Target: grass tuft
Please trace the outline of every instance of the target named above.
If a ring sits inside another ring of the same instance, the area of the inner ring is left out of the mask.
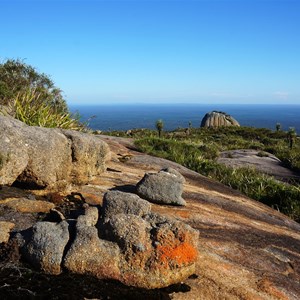
[[[0,113],[3,115],[7,115],[8,110],[17,119],[25,123],[30,126],[35,126],[53,128],[58,128],[76,130],[82,131],[85,127],[80,123],[78,115],[73,115],[68,112],[62,112],[55,107],[48,104],[43,100],[41,94],[34,90],[30,89],[18,93],[13,100],[8,103],[9,107],[1,108]]]

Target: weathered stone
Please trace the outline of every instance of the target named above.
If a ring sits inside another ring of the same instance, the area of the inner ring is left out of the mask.
[[[136,187],[138,195],[143,198],[155,203],[163,204],[182,205],[186,205],[186,203],[181,197],[183,190],[183,176],[179,176],[173,173],[178,171],[173,170],[172,173],[163,170],[158,173],[146,173],[142,179],[137,185]]]
[[[110,159],[110,151],[108,145],[104,142],[98,138],[93,135],[83,134],[79,132],[68,130],[62,130],[63,134],[71,141],[72,159],[72,171],[71,169],[72,182],[79,184],[83,184],[88,182],[90,180],[95,176],[100,174],[106,170],[105,162]]]
[[[25,255],[31,264],[37,268],[42,269],[45,273],[57,275],[61,273],[61,264],[63,256],[64,250],[69,240],[68,224],[65,220],[57,224],[49,222],[39,222],[35,224],[32,228],[32,234],[25,248]]]
[[[5,205],[17,211],[24,213],[46,213],[48,212],[56,206],[53,203],[45,201],[35,200],[31,200],[24,198],[13,198],[12,200],[8,201],[5,202]]]
[[[195,265],[198,253],[197,247],[198,233],[187,225],[176,221],[152,214],[147,215],[143,218],[133,215],[120,214],[112,217],[108,223],[106,235],[113,241],[117,242],[121,250],[121,259],[119,264],[121,274],[119,280],[125,284],[150,289],[164,287],[182,281],[195,272]]]
[[[185,179],[183,175],[179,172],[173,168],[169,167],[161,169],[160,173],[161,172],[166,172],[174,175],[179,179],[183,182],[181,183],[185,183]]]
[[[103,214],[104,222],[106,222],[115,215],[123,213],[136,215],[139,216],[143,216],[151,211],[151,205],[149,202],[142,199],[136,195],[131,193],[127,193],[119,191],[109,191],[104,195],[103,206]]]
[[[131,248],[135,252],[139,251],[143,252],[150,249],[151,245],[150,238],[150,232],[151,228],[150,224],[137,215],[120,213],[111,217],[108,223],[108,230],[106,230],[106,237],[113,241],[118,243],[118,244],[122,249],[127,251]]]
[[[233,168],[247,167],[254,168],[261,172],[268,174],[275,177],[280,180],[286,181],[293,180],[300,180],[300,172],[294,171],[285,167],[281,161],[277,157],[270,153],[257,150],[249,149],[240,149],[236,150],[232,150],[221,152],[220,156],[216,161]]]
[[[212,127],[231,126],[240,126],[238,122],[231,116],[225,113],[226,112],[213,111],[208,113],[203,117],[203,118],[201,122],[201,127]]]
[[[12,222],[0,221],[0,244],[3,243],[7,243],[9,239],[10,235],[10,233],[11,229],[16,225]]]
[[[76,238],[67,253],[64,260],[64,266],[71,272],[79,274],[89,274],[102,279],[110,278],[111,279],[119,279],[120,277],[119,263],[120,259],[120,252],[117,244],[104,240],[99,239],[97,229],[94,225],[96,224],[98,217],[98,211],[96,207],[91,207],[86,210],[86,215],[79,216],[76,226]]]
[[[12,118],[0,116],[0,141],[1,139],[0,148],[0,185],[9,185],[13,183],[16,179],[24,170],[28,164],[29,158],[27,151],[27,145],[22,141],[23,136],[22,131],[19,129],[24,127],[22,122],[17,122]]]
[[[16,181],[34,187],[44,188],[45,187],[57,187],[61,188],[71,182],[81,184],[87,183],[92,177],[97,175],[104,171],[105,167],[105,162],[109,157],[109,149],[106,143],[95,136],[72,131],[29,126],[15,119],[8,117],[0,116],[0,185],[10,185]]]

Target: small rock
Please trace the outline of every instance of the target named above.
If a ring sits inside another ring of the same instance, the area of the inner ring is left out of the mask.
[[[36,267],[44,271],[45,273],[50,274],[57,275],[61,273],[61,264],[64,250],[69,240],[68,224],[65,220],[57,224],[50,222],[39,222],[35,224],[32,228],[32,233],[27,244],[24,249],[25,255],[31,264]]]
[[[13,227],[14,229],[15,224],[11,222],[1,221],[0,222],[0,244],[3,243],[7,243],[9,239],[10,235],[10,232]]]
[[[179,179],[183,182],[181,183],[185,183],[185,179],[183,175],[179,172],[173,168],[169,167],[165,168],[164,168],[159,172],[166,172],[174,175]]]
[[[126,214],[130,214],[134,215],[141,216],[145,215],[151,211],[151,205],[149,202],[142,199],[136,195],[131,193],[127,193],[119,191],[109,191],[104,195],[103,204],[103,214],[104,222],[106,222],[115,215],[123,213]]]
[[[139,196],[152,202],[160,204],[164,204],[179,205],[183,206],[187,204],[181,196],[183,191],[183,179],[184,179],[182,175],[179,176],[177,171],[173,169],[166,169],[170,171],[163,170],[158,173],[146,173],[141,181],[137,185],[136,189]]]

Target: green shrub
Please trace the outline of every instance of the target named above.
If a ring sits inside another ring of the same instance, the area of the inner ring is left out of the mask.
[[[58,112],[64,113],[68,113],[68,108],[66,102],[63,97],[60,89],[56,87],[50,77],[43,73],[39,73],[35,68],[25,63],[21,60],[9,59],[4,62],[0,64],[0,105],[7,105],[15,99],[19,93],[25,92],[29,90],[34,90],[41,95],[40,96],[44,103],[45,103],[51,107],[55,107]]]
[[[67,112],[63,112],[58,108],[56,106],[52,106],[45,102],[40,93],[35,90],[29,89],[28,90],[19,92],[8,104],[9,111],[12,112],[14,117],[30,126],[35,126],[55,128],[59,128],[77,130],[83,130],[84,126],[79,122],[79,116],[73,116]],[[6,110],[1,110],[0,108],[0,113],[6,115]]]

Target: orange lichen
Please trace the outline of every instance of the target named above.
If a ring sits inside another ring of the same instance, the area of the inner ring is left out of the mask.
[[[158,246],[157,248],[160,254],[160,259],[165,263],[171,262],[169,263],[174,263],[174,262],[179,265],[192,263],[196,261],[197,255],[197,251],[194,246],[187,242],[184,242],[174,247],[168,246]]]

